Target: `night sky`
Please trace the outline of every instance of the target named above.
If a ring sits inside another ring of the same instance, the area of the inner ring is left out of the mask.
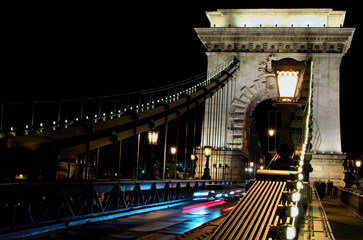
[[[361,82],[362,78],[360,73],[362,50],[362,23],[359,2],[351,4],[345,1],[338,4],[320,4],[300,5],[272,4],[258,5],[249,4],[244,1],[223,1],[205,4],[201,2],[189,4],[184,1],[171,1],[161,4],[150,2],[144,5],[141,1],[115,5],[100,4],[64,4],[58,3],[31,5],[15,5],[3,8],[4,14],[2,37],[2,54],[3,59],[0,101],[27,101],[43,99],[58,99],[105,95],[151,88],[178,81],[205,71],[208,66],[204,48],[193,27],[210,27],[205,12],[226,8],[332,8],[336,10],[347,10],[344,27],[352,27],[356,28],[351,48],[343,59],[341,66],[341,125],[343,151],[353,158],[359,157],[363,152],[363,129],[361,115],[363,107]]]

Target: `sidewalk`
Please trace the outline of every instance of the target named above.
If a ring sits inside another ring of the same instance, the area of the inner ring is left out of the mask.
[[[305,220],[300,227],[300,232],[297,240],[335,240],[332,230],[321,202],[318,196],[316,189],[312,186],[311,200],[306,211]]]
[[[325,197],[323,201],[321,201],[327,216],[330,225],[336,240],[343,240],[347,239],[352,240],[358,240],[363,239],[363,221],[350,209],[341,204],[338,200],[329,197]]]

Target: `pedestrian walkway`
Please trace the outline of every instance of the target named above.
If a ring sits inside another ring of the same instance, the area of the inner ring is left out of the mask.
[[[323,201],[321,201],[327,216],[330,225],[336,240],[359,240],[363,239],[363,221],[350,209],[341,204],[338,200],[329,197],[325,197]]]
[[[300,227],[300,231],[299,235],[298,240],[335,240],[332,230],[330,226],[325,212],[320,200],[317,192],[314,186],[310,185],[311,187],[311,200],[308,205],[306,212],[305,219],[304,223]]]

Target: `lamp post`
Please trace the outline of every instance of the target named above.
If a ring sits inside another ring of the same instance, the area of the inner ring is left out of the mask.
[[[362,163],[360,160],[356,160],[355,162],[356,168],[357,169],[356,172],[356,177],[359,183],[360,180],[359,177],[359,168],[361,167]]]
[[[190,155],[190,158],[192,163],[191,166],[192,164],[191,169],[191,179],[194,179],[194,168],[195,164],[194,164],[196,159],[196,155],[194,153]]]
[[[202,177],[202,179],[206,180],[210,180],[211,179],[209,165],[209,158],[211,154],[212,149],[213,148],[209,146],[205,146],[204,149],[204,154],[206,158],[206,164],[204,169],[204,173]]]
[[[148,144],[150,147],[150,161],[148,161],[147,168],[147,178],[150,180],[156,179],[154,172],[154,163],[155,165],[154,158],[154,148],[157,144],[158,136],[159,132],[158,131],[150,130],[152,131],[148,131]]]
[[[268,151],[272,156],[276,154],[276,148],[277,130],[277,111],[269,111],[268,114],[268,125],[269,127],[267,131],[267,137]]]
[[[275,74],[276,78],[277,90],[278,96],[277,101],[273,104],[282,115],[282,127],[280,133],[277,149],[278,154],[281,156],[274,164],[278,164],[280,169],[290,170],[290,166],[292,162],[291,156],[294,151],[293,148],[293,144],[290,127],[292,121],[291,117],[291,113],[294,113],[301,105],[297,102],[298,90],[300,82],[300,77],[303,73],[305,68],[305,64],[303,62],[299,62],[293,59],[284,59],[279,61],[273,62],[273,70]],[[269,130],[270,137],[271,135]]]
[[[254,165],[255,165],[253,161],[252,160],[249,164],[249,166],[251,170],[252,174],[252,178],[256,177],[255,176],[255,169]]]
[[[176,178],[176,169],[177,171],[176,167],[176,163],[175,156],[177,152],[177,148],[174,146],[173,145],[170,149],[170,152],[172,156],[172,164],[170,166],[169,173],[169,177],[174,177],[175,180]]]

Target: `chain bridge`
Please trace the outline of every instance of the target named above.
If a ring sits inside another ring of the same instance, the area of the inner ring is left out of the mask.
[[[286,235],[301,229],[314,189],[308,182],[318,179],[331,180],[338,187],[344,187],[342,163],[345,158],[340,145],[339,98],[339,67],[341,59],[350,47],[354,29],[343,27],[345,12],[325,9],[225,9],[206,13],[211,24],[209,28],[194,28],[204,46],[209,60],[207,72],[177,83],[149,90],[100,97],[17,103],[2,103],[0,124],[1,138],[1,158],[5,163],[0,171],[1,211],[1,233],[10,236],[13,231],[27,231],[24,235],[36,235],[26,230],[35,228],[41,233],[45,226],[53,225],[53,230],[81,224],[120,217],[132,210],[181,204],[184,200],[192,198],[194,192],[212,184],[244,186],[247,179],[247,193],[223,222],[211,231],[212,239],[285,239]],[[268,106],[263,119],[259,119],[255,113],[260,106]],[[261,122],[265,124],[261,135]],[[322,213],[321,217],[325,222],[326,216]]]

